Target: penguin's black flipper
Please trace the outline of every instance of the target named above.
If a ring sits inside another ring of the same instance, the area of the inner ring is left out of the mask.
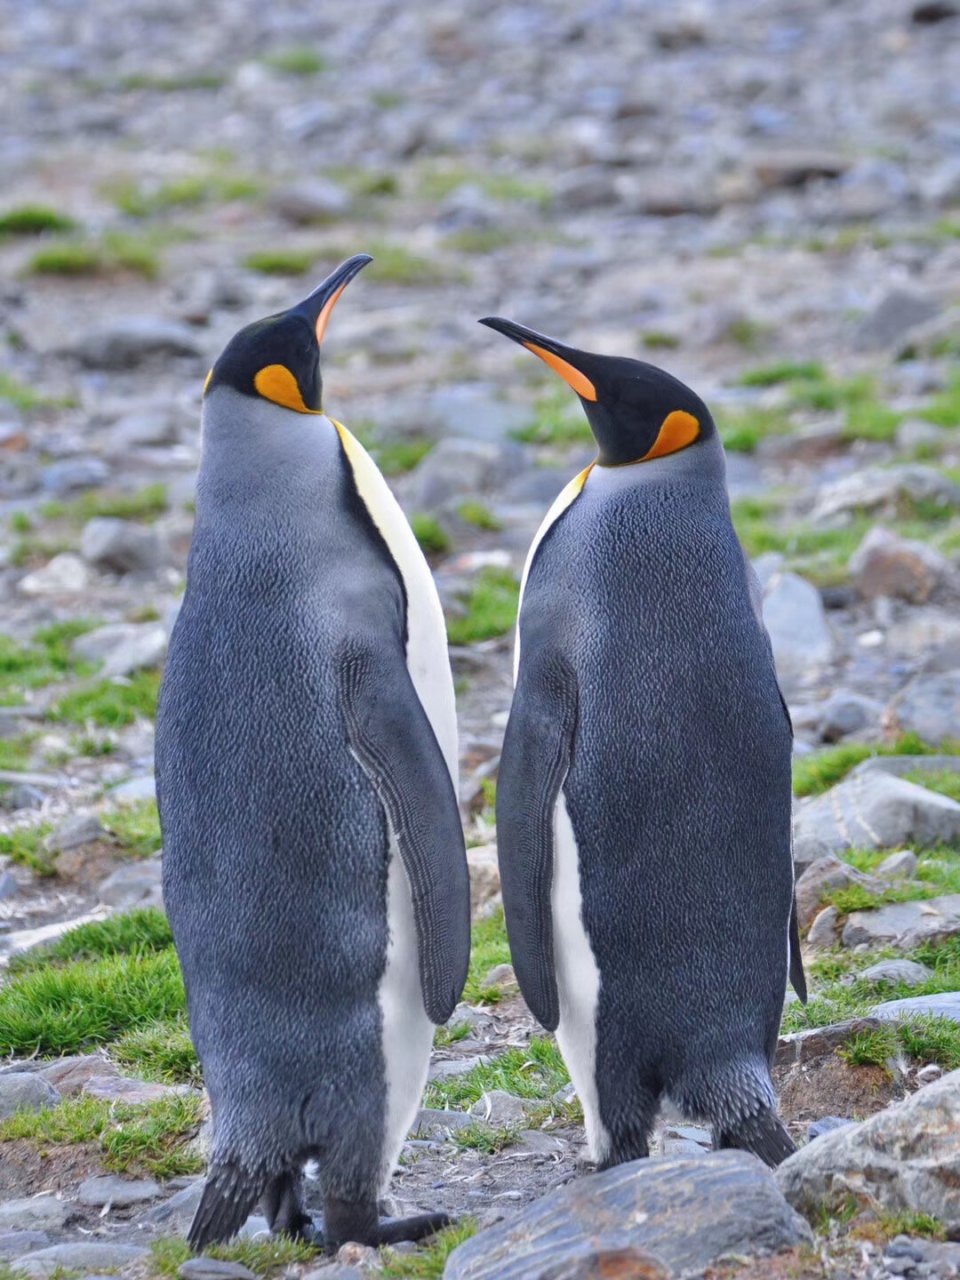
[[[210,1244],[228,1240],[237,1234],[257,1202],[262,1190],[262,1182],[234,1164],[211,1165],[201,1200],[192,1222],[187,1238],[189,1246],[198,1252]]]
[[[771,1167],[776,1167],[796,1151],[796,1147],[773,1108],[765,1108],[758,1113],[742,1120],[734,1130],[721,1131],[717,1136],[715,1146],[720,1149],[734,1148],[751,1152]]]
[[[341,705],[351,748],[376,789],[397,839],[403,864],[410,882],[418,940],[420,976],[426,1013],[438,1026],[448,1020],[462,992],[468,970],[470,943],[470,905],[468,872],[458,802],[447,765],[402,657],[384,652],[384,647],[351,639],[338,652],[337,665]]]
[[[801,1002],[806,1005],[808,996],[805,975],[801,952],[796,899],[794,895],[792,904],[789,931],[789,974],[790,982]]]
[[[535,662],[522,663],[505,737],[498,774],[497,797],[498,855],[507,928],[514,967],[522,993],[532,1013],[547,1030],[554,1031],[559,1021],[559,1001],[554,962],[551,892],[553,873],[555,807],[570,762],[577,715],[577,681],[571,667],[558,655],[550,657],[545,654]]]

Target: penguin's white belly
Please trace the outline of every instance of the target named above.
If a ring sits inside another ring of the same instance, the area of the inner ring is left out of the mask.
[[[599,970],[582,918],[582,899],[578,848],[562,789],[554,811],[554,867],[551,894],[554,961],[558,989],[560,1017],[556,1037],[584,1111],[586,1133],[592,1157],[600,1162],[609,1151],[610,1139],[600,1117],[596,1076],[596,1030],[600,980]]]
[[[386,1084],[385,1122],[382,1177],[384,1186],[391,1176],[404,1141],[416,1116],[428,1071],[434,1028],[424,1009],[419,972],[418,944],[410,889],[393,830],[390,834],[387,903],[388,940],[386,966],[378,992],[382,1021],[382,1039]]]

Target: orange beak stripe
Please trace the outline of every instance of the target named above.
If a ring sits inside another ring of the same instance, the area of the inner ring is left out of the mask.
[[[529,342],[523,342],[525,347],[540,358],[558,374],[574,391],[584,399],[593,402],[597,400],[597,394],[594,384],[579,370],[557,355],[539,346]]]
[[[331,312],[336,303],[345,289],[348,282],[344,282],[331,296],[323,306],[317,318],[315,329],[316,329],[316,337],[318,344],[322,343]]]

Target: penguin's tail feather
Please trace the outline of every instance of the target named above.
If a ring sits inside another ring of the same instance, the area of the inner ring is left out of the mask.
[[[719,1130],[716,1142],[717,1148],[731,1148],[745,1150],[757,1156],[771,1167],[775,1167],[796,1151],[796,1147],[773,1108],[765,1107],[759,1111],[738,1121],[735,1127]]]
[[[188,1245],[198,1252],[210,1244],[228,1240],[237,1234],[262,1193],[265,1180],[234,1164],[225,1163],[211,1166],[201,1200],[194,1217],[187,1237]]]

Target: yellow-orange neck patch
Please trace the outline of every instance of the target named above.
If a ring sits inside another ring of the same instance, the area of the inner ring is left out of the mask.
[[[287,367],[279,364],[273,364],[261,368],[254,377],[254,386],[258,394],[268,400],[297,412],[306,414],[323,412],[311,409],[305,404],[297,380]]]
[[[527,341],[524,346],[540,358],[558,374],[574,391],[584,399],[593,402],[597,400],[597,392],[594,385],[586,375],[556,354]]]
[[[211,368],[206,376],[203,386],[202,395],[205,395],[208,389],[213,376],[213,368]]]
[[[694,442],[700,436],[700,424],[697,418],[685,411],[677,410],[667,415],[660,427],[656,440],[650,450],[637,461],[645,461],[671,454],[680,450]]]

